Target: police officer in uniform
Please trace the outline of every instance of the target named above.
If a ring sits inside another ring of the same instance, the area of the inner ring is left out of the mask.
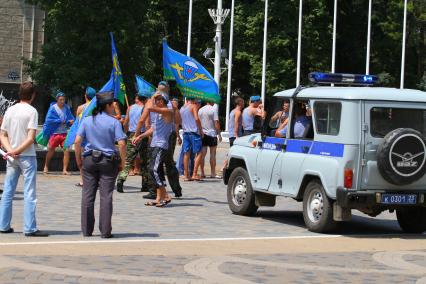
[[[112,92],[96,93],[97,105],[91,116],[84,118],[78,131],[75,143],[75,150],[77,165],[83,169],[83,184],[81,214],[81,225],[83,236],[91,236],[93,232],[95,223],[94,208],[96,193],[99,187],[100,195],[100,207],[99,228],[102,238],[110,238],[114,235],[110,234],[112,230],[111,221],[113,209],[112,202],[112,198],[115,182],[119,171],[124,168],[126,153],[126,136],[123,131],[120,122],[113,117],[114,109],[114,96]],[[81,143],[84,139],[87,143],[82,154]],[[117,152],[115,145],[117,141],[120,153]]]

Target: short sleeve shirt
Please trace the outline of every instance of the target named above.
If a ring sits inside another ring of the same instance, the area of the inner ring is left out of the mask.
[[[29,130],[33,129],[37,130],[38,122],[38,114],[35,108],[29,104],[25,103],[19,103],[7,109],[1,126],[1,130],[6,132],[8,136],[9,141],[12,148],[17,148],[27,139]],[[22,156],[36,156],[34,144],[32,144],[20,154]]]
[[[216,137],[217,133],[216,134],[215,121],[219,120],[218,112],[218,108],[217,104],[211,105],[207,104],[199,110],[198,114],[200,119],[203,131],[204,134],[212,137]]]
[[[109,155],[116,153],[115,142],[126,139],[126,135],[124,133],[120,122],[113,117],[103,112],[95,116],[89,116],[83,119],[81,126],[79,128],[77,135],[82,137],[87,143],[85,147],[85,151],[97,150]]]
[[[302,138],[305,131],[305,129],[309,122],[309,119],[305,116],[301,116],[297,118],[296,118],[294,126],[294,137],[297,138]],[[287,125],[280,131],[281,136],[285,136],[288,128]]]

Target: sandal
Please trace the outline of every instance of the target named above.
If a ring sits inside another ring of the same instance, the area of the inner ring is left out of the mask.
[[[186,176],[183,180],[185,182],[189,182],[194,180],[191,178],[186,178]]]
[[[162,207],[160,208],[167,206],[167,203],[168,205],[171,201],[171,200],[169,201],[164,200],[160,201],[157,205],[156,203],[156,207],[160,207],[158,208]]]
[[[203,180],[200,176],[197,176],[190,178],[194,181],[203,181]]]
[[[146,206],[156,206],[159,204],[157,202],[153,201],[148,201],[150,202],[146,202],[145,205]]]
[[[79,183],[76,183],[75,186],[79,187],[83,187],[83,185],[80,181]]]

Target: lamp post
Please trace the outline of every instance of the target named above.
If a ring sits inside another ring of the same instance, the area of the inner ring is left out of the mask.
[[[214,78],[219,88],[220,85],[221,65],[221,52],[222,30],[222,26],[225,20],[229,13],[229,9],[222,9],[222,0],[218,0],[217,9],[208,9],[209,14],[213,20],[216,25],[216,34],[214,40],[215,44],[215,48],[214,71]]]

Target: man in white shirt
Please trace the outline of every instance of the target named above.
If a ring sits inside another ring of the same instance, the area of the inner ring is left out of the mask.
[[[0,206],[0,233],[13,233],[14,231],[11,226],[12,212],[12,204],[18,181],[20,174],[23,174],[24,183],[23,187],[24,193],[24,227],[23,231],[26,236],[44,237],[49,235],[37,229],[35,212],[37,200],[36,197],[36,184],[37,162],[34,141],[37,129],[38,121],[38,114],[35,108],[30,105],[35,96],[35,92],[32,82],[25,82],[20,86],[19,95],[20,102],[8,109],[5,114],[1,127],[0,137],[1,143],[7,153],[5,158],[11,157],[15,160],[13,162],[7,161],[7,166],[4,184],[4,190]]]
[[[216,171],[216,151],[218,143],[218,138],[221,143],[222,139],[220,132],[220,126],[218,112],[218,107],[216,104],[208,102],[204,107],[200,108],[198,114],[201,120],[202,130],[204,134],[202,141],[203,148],[202,149],[202,156],[200,168],[201,168],[201,178],[205,177],[204,164],[205,166],[205,159],[207,152],[207,148],[211,149],[210,150],[210,154],[211,178],[217,178]]]

